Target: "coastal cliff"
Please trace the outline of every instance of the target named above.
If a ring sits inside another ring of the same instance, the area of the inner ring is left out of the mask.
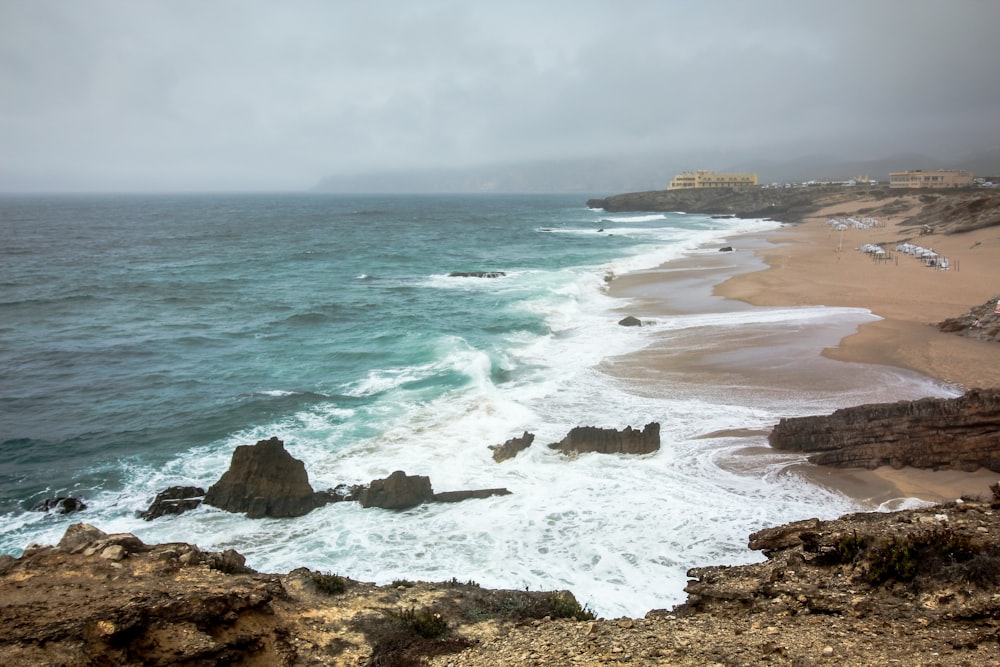
[[[886,186],[869,187],[811,186],[790,188],[715,188],[627,193],[586,201],[589,207],[603,209],[610,212],[645,211],[681,211],[690,213],[733,216],[743,218],[768,218],[785,222],[796,223],[825,207],[865,199],[873,201],[865,213],[869,215],[884,216],[898,215],[910,207],[903,203],[904,198],[914,199],[920,211],[899,221],[899,226],[918,228],[929,227],[945,233],[956,233],[1000,225],[1000,189],[917,190],[893,189]]]
[[[765,562],[735,567],[715,566],[690,569],[687,602],[671,610],[650,611],[644,618],[597,620],[566,591],[539,592],[487,590],[471,582],[424,583],[401,581],[382,587],[303,568],[284,574],[260,574],[249,569],[237,552],[211,553],[183,543],[147,545],[131,534],[109,535],[87,524],[73,524],[57,546],[32,546],[20,558],[0,557],[0,665],[420,665],[459,666],[606,664],[700,666],[711,664],[840,665],[890,665],[904,657],[908,665],[985,665],[1000,662],[1000,548],[1000,503],[995,485],[993,501],[970,500],[921,510],[851,515],[830,522],[811,519],[760,531],[750,536],[749,547],[764,552]]]
[[[929,398],[885,404],[872,404],[840,409],[829,415],[784,419],[769,434],[769,443],[776,449],[814,453],[808,459],[813,463],[838,467],[876,468],[885,465],[900,468],[907,466],[928,469],[955,469],[973,471],[981,467],[1000,473],[1000,389],[972,390],[960,397],[951,399]]]

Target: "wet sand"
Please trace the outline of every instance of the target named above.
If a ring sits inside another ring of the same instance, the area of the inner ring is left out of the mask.
[[[1000,347],[939,332],[935,323],[964,313],[1000,294],[1000,226],[954,236],[922,235],[896,227],[894,219],[882,220],[884,227],[837,232],[828,223],[829,217],[853,215],[870,203],[859,201],[853,210],[843,204],[800,223],[761,235],[733,237],[734,253],[708,249],[656,269],[615,277],[608,290],[625,301],[621,312],[644,320],[698,314],[741,313],[752,307],[824,306],[866,309],[876,316],[863,323],[805,327],[801,330],[748,328],[736,335],[721,333],[714,340],[673,335],[637,354],[607,362],[604,369],[637,382],[640,391],[685,391],[685,386],[715,384],[728,402],[778,400],[791,391],[808,405],[810,386],[836,392],[845,405],[897,399],[889,385],[884,400],[870,386],[852,402],[852,387],[865,384],[864,374],[878,368],[878,379],[897,371],[901,383],[932,378],[956,393],[972,387],[1000,386]],[[787,471],[851,497],[863,508],[893,509],[909,498],[941,503],[963,497],[990,497],[988,485],[1000,479],[999,473],[880,468],[876,470],[839,470],[799,462],[790,464]],[[921,261],[903,253],[878,264],[856,248],[865,243],[894,244],[906,240],[931,248],[950,259],[951,267],[946,271],[926,267]],[[750,430],[747,449],[760,456],[762,436]],[[814,414],[827,414],[837,407],[818,403]]]

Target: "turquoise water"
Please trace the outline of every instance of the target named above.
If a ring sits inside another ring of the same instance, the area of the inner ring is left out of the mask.
[[[149,541],[187,540],[209,549],[237,547],[258,570],[277,571],[304,565],[383,583],[395,578],[472,579],[489,586],[571,588],[600,612],[637,614],[678,602],[687,566],[744,559],[746,533],[767,523],[852,509],[847,500],[780,475],[738,474],[717,463],[721,449],[737,445],[697,436],[726,428],[766,428],[782,415],[812,408],[828,394],[752,404],[720,397],[717,388],[649,393],[600,371],[602,361],[639,350],[674,329],[785,326],[841,318],[850,326],[868,314],[820,309],[755,310],[710,321],[678,320],[640,331],[618,326],[620,302],[606,295],[607,276],[655,266],[746,232],[772,228],[776,223],[676,214],[611,214],[586,208],[584,196],[341,196],[310,194],[252,195],[7,196],[0,199],[0,553],[18,553],[29,541],[56,542],[69,523],[84,520],[110,531],[130,531]],[[391,513],[338,504],[299,519],[254,521],[208,508],[147,524],[135,516],[161,488],[175,484],[211,485],[225,470],[234,447],[274,435],[307,466],[314,488],[369,481],[398,469],[430,476],[437,491],[506,486],[513,496]],[[584,456],[570,461],[537,447],[500,466],[491,461],[489,447],[529,429],[541,443],[558,441],[572,425],[637,426],[660,420],[664,450],[644,459]],[[26,510],[36,502],[55,495],[81,495],[90,508],[66,518]],[[454,271],[503,271],[499,278],[450,277]],[[917,381],[910,393],[928,391]]]

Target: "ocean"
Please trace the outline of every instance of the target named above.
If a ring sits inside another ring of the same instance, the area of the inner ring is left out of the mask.
[[[109,532],[131,532],[148,542],[188,541],[208,550],[237,549],[256,570],[278,572],[302,566],[382,584],[398,579],[472,581],[494,588],[569,589],[601,616],[637,615],[683,602],[687,568],[760,559],[745,548],[750,531],[811,516],[827,518],[858,509],[856,502],[790,472],[798,457],[766,451],[764,432],[782,417],[825,412],[854,402],[956,393],[928,378],[891,369],[827,362],[806,389],[704,380],[669,386],[621,371],[648,349],[684,339],[678,354],[718,351],[718,362],[738,368],[747,361],[723,342],[746,338],[766,341],[769,331],[833,326],[840,337],[873,317],[864,310],[815,307],[770,309],[743,306],[665,316],[642,328],[618,326],[626,301],[608,294],[608,278],[666,264],[778,226],[774,221],[726,219],[678,213],[612,213],[586,208],[584,195],[379,195],[271,194],[135,195],[5,195],[0,204],[0,553],[19,555],[28,543],[55,544],[69,524],[83,520]],[[171,485],[210,486],[227,469],[234,447],[275,436],[305,465],[314,489],[368,482],[397,470],[429,476],[435,491],[507,487],[512,495],[391,512],[340,502],[294,519],[253,520],[209,507],[147,523],[137,517],[157,492]],[[650,456],[562,455],[545,447],[579,425],[640,428],[651,420],[661,423],[662,450]],[[526,431],[536,434],[535,444],[513,460],[495,463],[488,448]],[[89,508],[68,516],[29,511],[34,504],[57,495],[82,496]],[[474,271],[504,272],[493,278],[449,276]],[[800,356],[819,358],[811,342]]]

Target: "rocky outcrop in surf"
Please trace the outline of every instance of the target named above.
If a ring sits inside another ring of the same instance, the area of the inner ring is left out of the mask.
[[[50,512],[56,514],[69,514],[84,510],[88,507],[82,499],[75,497],[70,497],[60,496],[47,499],[31,507],[31,511],[44,512]]]
[[[373,507],[396,510],[404,510],[429,502],[458,502],[470,499],[480,499],[498,495],[507,495],[511,492],[504,488],[468,490],[434,493],[429,477],[418,475],[408,475],[402,471],[395,471],[386,478],[373,480],[367,486],[360,489],[357,494],[357,501],[365,508]]]
[[[251,518],[281,518],[302,516],[317,508],[334,500],[329,493],[314,491],[310,485],[304,463],[294,458],[285,450],[283,442],[275,437],[268,440],[262,440],[253,445],[238,446],[234,451],[230,467],[217,482],[210,487],[204,498],[206,504],[231,512],[244,513]]]
[[[776,449],[815,453],[809,457],[809,462],[843,468],[854,467],[873,469],[886,464],[898,469],[907,466],[928,469],[956,469],[970,471],[983,467],[1000,473],[1000,389],[972,390],[957,399],[928,398],[884,404],[871,404],[837,410],[832,415],[784,419],[769,434],[769,443]]]
[[[157,494],[149,508],[140,514],[141,518],[148,521],[167,515],[175,515],[197,508],[202,502],[206,493],[203,488],[191,486],[172,486]]]
[[[531,445],[535,438],[534,434],[525,431],[521,436],[509,439],[502,444],[490,446],[493,458],[498,463],[512,458],[522,451],[526,449]]]
[[[476,271],[466,272],[457,271],[449,273],[449,277],[464,277],[487,278],[496,278],[503,277],[507,274],[502,271]]]
[[[650,422],[640,431],[628,426],[622,430],[585,426],[574,427],[564,439],[557,443],[550,444],[549,447],[566,453],[586,453],[591,452],[609,454],[625,454],[642,455],[657,451],[660,446],[660,423]]]

